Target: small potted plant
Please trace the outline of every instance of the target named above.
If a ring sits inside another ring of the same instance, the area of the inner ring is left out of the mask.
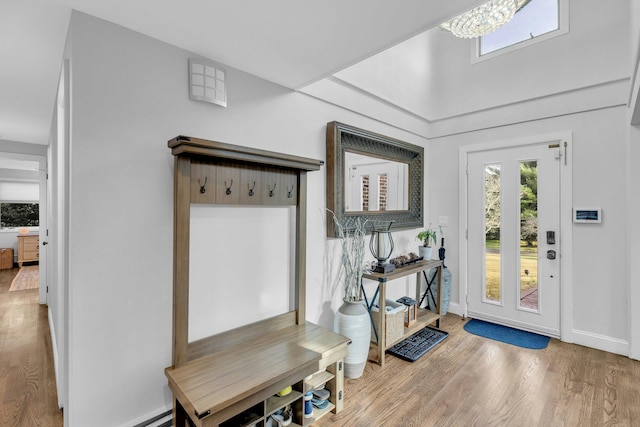
[[[432,248],[431,243],[436,244],[437,240],[437,236],[436,231],[429,227],[419,233],[416,237],[423,243],[418,249],[420,258],[421,256],[425,260],[430,260],[432,256]]]

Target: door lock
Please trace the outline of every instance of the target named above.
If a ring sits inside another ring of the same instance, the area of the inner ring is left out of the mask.
[[[553,245],[554,243],[555,245],[555,232],[553,231],[547,231],[546,234],[547,244]]]
[[[546,255],[547,259],[552,260],[556,259],[556,251],[554,250],[548,250]]]

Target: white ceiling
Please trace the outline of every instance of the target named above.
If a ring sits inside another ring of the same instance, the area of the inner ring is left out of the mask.
[[[62,55],[70,16],[73,9],[107,20],[195,53],[293,89],[297,89],[328,76],[431,28],[458,13],[480,4],[482,0],[460,0],[447,2],[438,0],[305,0],[173,0],[1,0],[0,5],[0,140],[47,144],[51,122]]]

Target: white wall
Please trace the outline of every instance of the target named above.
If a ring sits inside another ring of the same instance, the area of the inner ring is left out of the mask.
[[[534,136],[560,132],[572,132],[573,138],[571,161],[573,165],[573,206],[597,206],[603,209],[603,224],[589,226],[572,225],[573,243],[573,302],[572,336],[575,342],[619,352],[621,347],[625,350],[628,338],[627,299],[628,283],[626,277],[627,260],[623,243],[626,239],[626,172],[623,165],[626,154],[626,108],[623,106],[467,133],[433,140],[430,146],[429,218],[446,215],[454,225],[460,215],[458,197],[458,149],[462,146]],[[448,264],[453,276],[452,302],[460,302],[459,284],[457,280],[460,276],[457,265],[460,248],[451,248],[451,242],[458,242],[458,230],[449,226]],[[568,212],[561,212],[562,217],[572,214]]]
[[[13,254],[14,262],[17,262],[17,239],[18,231],[0,231],[0,248],[9,248],[13,249]]]
[[[335,74],[335,78],[328,78],[304,88],[309,94],[336,104],[346,106],[381,121],[430,137],[438,137],[477,129],[554,116],[611,105],[626,103],[628,94],[629,2],[622,2],[610,10],[608,3],[595,0],[570,1],[569,16],[570,33],[485,60],[471,64],[472,51],[475,47],[475,40],[459,39],[437,28],[430,30]]]
[[[425,144],[423,139],[232,69],[228,69],[228,109],[188,100],[187,60],[190,53],[86,15],[74,13],[71,20],[72,128],[70,177],[69,284],[69,399],[64,411],[66,425],[130,426],[171,407],[171,396],[163,370],[171,363],[173,158],[165,142],[179,133],[324,160],[326,122],[337,120],[414,143]],[[333,241],[325,245],[325,170],[308,173],[307,319],[332,327],[333,313],[341,301],[341,292],[330,289],[336,269],[327,263],[333,259]],[[240,310],[226,306],[215,308],[236,316]],[[415,248],[412,231],[405,243]],[[236,268],[247,268],[243,256]],[[254,256],[248,247],[245,256]]]
[[[564,336],[583,344],[627,354],[629,337],[628,306],[628,261],[623,244],[627,231],[625,224],[627,208],[626,194],[627,178],[625,169],[627,126],[623,117],[629,94],[629,10],[626,6],[610,11],[603,2],[589,0],[570,3],[570,33],[501,56],[470,64],[471,41],[455,39],[445,32],[429,31],[426,42],[430,49],[430,95],[428,99],[431,122],[427,135],[432,139],[429,169],[429,218],[442,215],[457,218],[459,214],[457,165],[455,157],[459,146],[557,132],[573,131],[573,206],[601,206],[607,218],[600,227],[573,227],[573,268],[571,272],[573,289],[571,331],[562,331]],[[454,277],[453,302],[461,301],[456,277],[458,249],[451,248],[451,242],[458,242],[458,230],[449,226],[448,262]],[[591,242],[596,242],[597,250],[590,253]]]
[[[433,30],[429,32],[431,56],[429,79],[429,120],[436,120],[511,104],[628,78],[629,11],[627,2],[619,2],[618,7],[611,8],[610,3],[597,0],[570,1],[570,32],[564,35],[486,60],[470,64],[471,41],[456,38],[445,32]]]
[[[636,219],[637,213],[640,209],[640,199],[637,195],[637,188],[640,183],[640,169],[636,167],[638,159],[640,159],[640,1],[632,0],[630,17],[631,23],[630,39],[631,43],[631,59],[630,66],[632,81],[630,88],[629,122],[633,124],[629,129],[629,142],[627,159],[628,181],[628,189],[627,196],[629,204],[628,209],[628,230],[630,236],[637,236],[640,228]],[[632,308],[640,306],[640,272],[635,266],[640,258],[640,242],[637,238],[628,239],[629,279],[629,306],[631,342],[630,357],[640,360],[640,311]]]

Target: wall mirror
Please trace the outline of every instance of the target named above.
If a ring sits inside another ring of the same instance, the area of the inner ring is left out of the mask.
[[[326,201],[327,207],[347,229],[352,229],[358,220],[367,220],[367,229],[370,230],[374,221],[392,221],[392,229],[418,228],[423,226],[423,184],[424,148],[337,122],[329,122],[327,126],[326,154],[327,164],[327,186]],[[337,230],[330,212],[327,216],[327,237],[337,237]]]

